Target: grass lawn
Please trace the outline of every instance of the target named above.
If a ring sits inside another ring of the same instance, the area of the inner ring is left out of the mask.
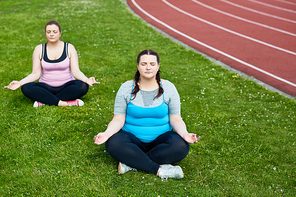
[[[33,102],[24,96],[20,89],[13,91],[3,88],[0,97],[0,127],[1,131],[0,146],[0,196],[168,196],[296,196],[296,104],[295,100],[271,91],[250,80],[219,66],[202,56],[172,41],[157,32],[140,19],[131,14],[123,0],[54,0],[50,1],[38,0],[0,0],[0,65],[1,87],[7,85],[13,80],[20,80],[32,71],[32,54],[35,46],[46,41],[43,31],[45,23],[50,20],[57,20],[62,26],[62,40],[73,44],[78,52],[80,60],[80,68],[89,77],[94,75],[101,84],[90,88],[89,93],[82,98],[85,103],[84,107],[65,107],[45,106],[37,109],[32,107]],[[192,145],[188,156],[177,164],[182,167],[185,174],[185,179],[163,181],[154,175],[143,172],[129,172],[123,175],[117,175],[117,163],[105,150],[105,145],[98,146],[93,143],[93,135],[105,130],[113,115],[113,105],[116,93],[121,84],[127,80],[132,79],[136,70],[136,55],[145,48],[153,49],[160,54],[162,78],[169,80],[175,84],[181,97],[182,107],[182,116],[187,125],[189,131],[202,136],[200,143]]]

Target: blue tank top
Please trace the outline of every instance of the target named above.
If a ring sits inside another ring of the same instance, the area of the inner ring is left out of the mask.
[[[139,140],[145,143],[149,143],[156,139],[160,135],[172,130],[172,128],[169,122],[168,106],[164,100],[164,94],[163,97],[163,103],[158,106],[149,108],[141,107],[134,105],[131,101],[132,96],[131,94],[130,101],[127,106],[125,125],[123,126],[122,130],[129,132],[136,136]],[[133,92],[134,84],[133,82],[132,90]]]

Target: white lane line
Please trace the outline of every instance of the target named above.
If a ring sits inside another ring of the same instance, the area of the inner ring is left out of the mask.
[[[290,1],[280,0],[275,0],[283,3],[286,3],[292,5],[296,5],[296,3],[288,2]]]
[[[135,1],[136,0],[131,0],[134,5],[144,14],[149,17],[153,20],[167,28],[176,33],[196,43],[205,47],[218,53],[227,57],[244,65],[260,72],[278,80],[288,84],[292,86],[296,87],[296,84],[293,83],[282,78],[272,74],[266,71],[241,60],[232,56],[217,49],[212,47],[193,38],[175,29],[162,21],[161,21],[147,12],[138,5]]]
[[[223,11],[207,5],[203,3],[196,0],[192,0],[193,2],[205,7],[212,10],[217,12],[231,17],[236,19],[244,21],[249,23],[254,24],[258,26],[270,29],[276,31],[293,36],[296,36],[296,34],[283,30],[276,28],[260,23],[243,18],[229,13]]]
[[[287,22],[296,23],[296,21],[281,17],[280,17],[273,15],[263,12],[253,9],[243,6],[242,6],[238,4],[233,3],[226,0],[219,0],[225,3],[229,4],[233,6],[239,7],[239,8],[243,9],[259,14],[270,17],[280,20],[286,21]]]
[[[280,7],[269,4],[254,0],[248,0],[254,3],[260,4],[266,6],[266,7],[270,7],[275,9],[282,10],[287,12],[296,13],[296,11]]]
[[[251,41],[256,42],[263,45],[267,46],[271,48],[277,49],[277,50],[281,51],[294,55],[296,55],[296,52],[290,51],[286,49],[284,49],[262,41],[256,39],[239,33],[223,27],[205,20],[191,14],[173,5],[165,0],[161,0],[169,6],[178,11],[182,13],[195,19],[200,21],[217,28],[222,30],[233,34]]]

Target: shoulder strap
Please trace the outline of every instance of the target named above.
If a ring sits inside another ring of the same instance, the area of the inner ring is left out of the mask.
[[[66,53],[66,57],[68,57],[68,43],[65,42],[65,47]]]
[[[42,46],[42,55],[41,59],[44,59],[44,55],[45,51],[46,43],[43,43]]]

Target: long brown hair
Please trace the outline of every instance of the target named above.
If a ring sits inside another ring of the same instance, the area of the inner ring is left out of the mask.
[[[136,95],[140,89],[138,83],[140,79],[140,73],[137,69],[135,76],[134,77],[135,85],[132,93],[133,97],[132,99],[135,99],[136,97]],[[152,55],[156,56],[158,65],[159,63],[159,57],[157,53],[155,51],[151,50],[145,50],[141,52],[140,52],[137,58],[137,64],[139,64],[141,56],[144,55]],[[163,94],[164,91],[161,85],[160,79],[161,81],[160,75],[160,71],[159,69],[156,75],[156,78],[155,78],[159,87],[158,92],[158,94],[153,98],[155,99],[159,97]]]

